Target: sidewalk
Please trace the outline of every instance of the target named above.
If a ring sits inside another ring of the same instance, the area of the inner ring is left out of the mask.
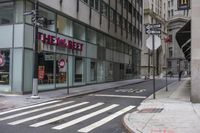
[[[200,104],[194,104],[190,102],[190,79],[184,79],[180,82],[176,82],[168,86],[169,91],[167,93],[164,88],[156,93],[156,100],[154,100],[152,96],[151,96],[144,101],[137,109],[137,111],[130,113],[125,115],[123,119],[123,123],[126,128],[129,132],[138,133],[200,133]]]
[[[11,108],[16,108],[29,105],[38,103],[52,100],[57,99],[71,97],[80,95],[87,94],[104,90],[113,88],[127,85],[146,81],[148,80],[140,79],[133,79],[131,80],[125,80],[121,81],[104,83],[91,85],[83,86],[79,87],[75,87],[69,88],[69,94],[67,94],[67,88],[65,89],[61,89],[53,91],[43,92],[39,93],[40,99],[31,99],[31,94],[25,95],[6,94],[0,93],[0,112],[3,111],[7,110]]]

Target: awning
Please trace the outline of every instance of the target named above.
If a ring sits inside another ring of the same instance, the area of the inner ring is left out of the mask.
[[[176,34],[176,39],[185,56],[186,59],[189,60],[191,59],[191,20],[189,20]]]

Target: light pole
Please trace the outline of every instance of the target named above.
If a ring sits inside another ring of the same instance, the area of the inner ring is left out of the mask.
[[[34,7],[34,12],[33,16],[34,22],[34,37],[33,41],[34,39],[33,43],[34,47],[33,54],[34,55],[33,62],[34,71],[33,74],[34,78],[33,76],[33,85],[32,94],[31,98],[36,99],[40,98],[38,94],[38,43],[37,39],[38,29],[37,22],[38,24],[38,0],[35,0]]]

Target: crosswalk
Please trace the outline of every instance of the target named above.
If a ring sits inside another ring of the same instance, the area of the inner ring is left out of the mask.
[[[52,101],[25,107],[15,109],[4,112],[0,112],[0,123],[6,123],[11,126],[19,125],[21,124],[25,124],[22,126],[27,126],[31,128],[33,128],[42,127],[46,125],[51,126],[50,130],[67,130],[68,127],[74,126],[79,123],[84,122],[90,119],[97,117],[97,120],[96,120],[91,124],[86,125],[85,127],[81,127],[81,129],[77,129],[77,132],[87,133],[96,129],[97,129],[102,126],[116,118],[131,110],[135,108],[135,106],[133,105],[127,106],[125,107],[118,104],[108,104],[100,102],[97,103],[85,101],[85,102],[68,101],[54,100],[56,101]],[[61,124],[60,122],[55,125],[51,125],[51,123],[57,122],[62,120]],[[99,118],[99,117],[102,113],[104,118]],[[67,118],[72,118],[73,116],[73,119],[69,119]],[[107,111],[111,112],[113,113],[107,113],[109,112]]]

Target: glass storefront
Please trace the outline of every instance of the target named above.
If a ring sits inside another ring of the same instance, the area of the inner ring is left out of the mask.
[[[74,81],[77,82],[83,82],[83,59],[80,57],[75,57],[75,77]]]
[[[109,81],[125,80],[127,75],[138,74],[140,58],[140,51],[120,40],[102,32],[94,29],[65,16],[41,6],[39,6],[39,16],[45,19],[41,29],[39,26],[38,45],[38,64],[37,68],[39,91],[82,85],[97,83],[101,83]],[[31,20],[31,16],[23,16],[23,11],[30,11],[34,8],[34,4],[30,1],[26,0],[25,3],[21,0],[13,2],[4,0],[4,4],[0,2],[0,25],[8,25],[12,26],[10,31],[12,31],[12,37],[5,40],[12,40],[9,47],[5,44],[6,47],[0,48],[0,85],[7,85],[17,90],[16,92],[31,92],[32,88],[32,80],[34,71],[33,58],[34,60],[33,43],[33,28]],[[24,35],[21,39],[16,46],[17,39],[16,34],[18,34],[17,30],[23,32],[19,35]],[[0,31],[3,36],[4,32]],[[14,23],[19,23],[13,25]]]
[[[56,55],[56,87],[63,87],[67,86],[68,76],[67,77],[68,73],[67,70],[68,66],[67,64],[68,62],[67,55],[57,54]]]
[[[8,85],[9,83],[10,68],[10,51],[8,50],[0,50],[0,85]]]
[[[39,88],[41,89],[45,89],[45,88],[47,89],[48,87],[52,88],[54,83],[54,54],[49,52],[43,52],[38,54],[38,80]],[[43,85],[47,85],[46,87]]]

